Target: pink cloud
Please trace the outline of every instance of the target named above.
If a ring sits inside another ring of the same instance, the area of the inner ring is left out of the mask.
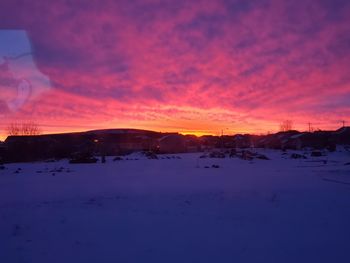
[[[249,131],[256,132],[276,130],[280,121],[286,118],[292,118],[298,129],[304,129],[307,122],[312,120],[324,129],[337,127],[341,118],[349,121],[350,81],[349,75],[350,55],[350,6],[345,2],[333,3],[327,0],[298,3],[286,1],[253,1],[249,2],[234,0],[210,1],[106,1],[102,4],[94,1],[82,5],[58,1],[54,3],[26,4],[19,8],[16,4],[4,4],[6,11],[0,11],[6,27],[19,27],[26,30],[31,38],[37,65],[43,73],[50,77],[53,88],[46,94],[33,100],[17,112],[5,115],[5,120],[34,118],[50,131],[112,127],[121,126],[168,130],[177,128],[181,131],[201,129],[212,133],[219,126],[228,126],[237,132]],[[9,16],[17,9],[18,17]]]

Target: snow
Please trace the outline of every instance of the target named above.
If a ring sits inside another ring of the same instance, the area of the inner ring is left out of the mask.
[[[281,151],[258,150],[272,160],[247,161],[239,159],[199,159],[200,153],[169,155],[159,155],[165,159],[149,160],[139,154],[133,154],[121,161],[112,161],[113,157],[107,157],[107,163],[85,164],[69,164],[67,160],[50,163],[7,164],[5,170],[0,170],[0,256],[1,262],[159,262],[350,262],[350,184],[350,166],[343,163],[349,162],[349,153],[343,152],[329,153],[327,157],[310,157],[305,160],[289,159],[290,152],[283,156]],[[219,168],[211,168],[213,164],[219,165]],[[178,156],[182,159],[171,158]]]

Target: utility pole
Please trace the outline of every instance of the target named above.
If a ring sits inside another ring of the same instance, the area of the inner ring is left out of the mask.
[[[309,121],[308,125],[309,129],[309,132],[311,132],[311,123]]]
[[[346,123],[343,119],[342,124],[343,122],[343,127],[345,127],[345,123]]]
[[[224,129],[221,129],[221,147],[224,148]],[[227,130],[229,129],[227,128],[226,128]]]
[[[223,133],[223,128],[221,131],[221,148],[223,149],[224,148],[224,144]]]

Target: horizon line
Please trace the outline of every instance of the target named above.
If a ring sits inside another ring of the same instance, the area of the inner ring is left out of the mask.
[[[293,129],[286,131],[267,132],[261,133],[252,133],[246,132],[248,133],[241,132],[243,133],[238,133],[224,134],[226,133],[218,134],[211,133],[191,132],[193,131],[186,132],[176,131],[178,132],[147,130],[148,129],[130,128],[114,128],[100,129],[86,130],[78,131],[56,132],[51,132],[43,133],[35,135],[6,135],[2,138],[0,134],[0,142],[4,142],[8,137],[13,136],[40,136],[53,135],[74,134],[85,133],[103,131],[132,130],[158,133],[171,134],[192,135],[197,137],[208,136],[225,136],[246,135],[250,135],[261,136],[280,133],[281,132],[289,132],[293,131],[301,133],[312,133],[321,131],[326,132],[334,132],[340,129],[345,128],[350,128],[350,126],[342,126],[337,129],[333,130],[324,130],[320,129],[312,131],[303,131],[295,129]]]

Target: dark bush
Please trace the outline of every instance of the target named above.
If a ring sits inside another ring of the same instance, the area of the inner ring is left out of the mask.
[[[306,159],[308,158],[304,155],[299,154],[295,153],[292,153],[294,154],[291,154],[290,158],[295,159]]]
[[[209,156],[211,158],[225,158],[225,154],[222,152],[216,151],[214,151],[210,153]]]
[[[154,152],[150,151],[146,151],[145,153],[144,151],[144,155],[149,159],[158,159],[158,157]]]
[[[262,154],[257,154],[255,157],[255,158],[263,160],[270,160],[268,157]]]
[[[323,156],[322,152],[320,151],[312,151],[311,154],[311,156],[315,157],[319,157]]]
[[[90,158],[84,157],[82,158],[74,158],[69,161],[70,164],[88,163],[95,163],[99,160],[97,158],[93,157],[88,157]]]
[[[77,153],[73,155],[69,161],[69,163],[73,164],[86,163],[95,163],[99,160],[98,159],[92,156],[91,153],[86,152],[84,153]]]
[[[237,156],[237,152],[236,149],[231,149],[229,153],[229,157],[232,158]]]
[[[237,156],[243,159],[244,160],[253,160],[254,156],[255,156],[255,154],[247,150],[243,150],[241,154]]]
[[[329,152],[335,152],[336,150],[336,144],[328,144],[326,148]]]

